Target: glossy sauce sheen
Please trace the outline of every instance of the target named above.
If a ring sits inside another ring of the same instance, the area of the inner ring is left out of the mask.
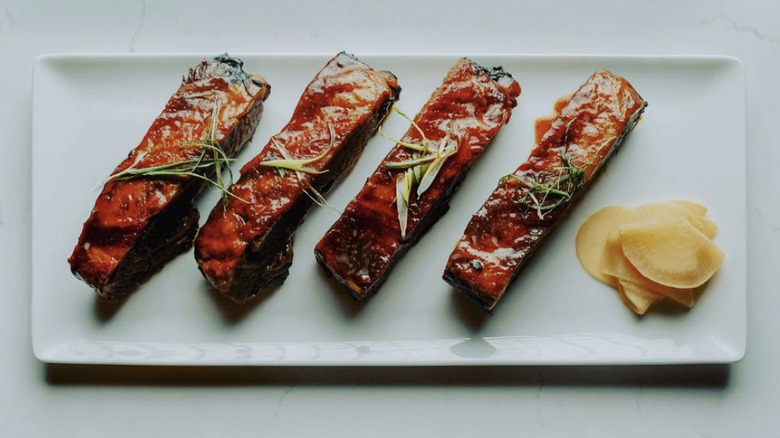
[[[488,310],[493,308],[524,263],[530,258],[543,239],[561,219],[574,201],[581,196],[596,173],[636,123],[647,104],[626,80],[601,70],[593,74],[582,87],[571,96],[556,103],[554,117],[537,120],[536,143],[528,159],[513,174],[527,181],[541,181],[549,185],[558,178],[563,165],[561,153],[565,152],[571,159],[571,163],[585,171],[585,183],[572,194],[572,199],[550,211],[540,220],[535,209],[519,203],[527,189],[515,178],[504,178],[483,206],[471,219],[462,238],[449,258],[444,275],[445,280],[468,294]]]
[[[250,137],[262,112],[262,104],[271,89],[262,77],[245,75],[241,67],[241,61],[226,56],[210,61],[204,61],[190,72],[150,128],[138,146],[117,166],[112,174],[122,171],[131,166],[140,169],[194,159],[200,155],[202,147],[191,143],[206,140],[211,133],[211,120],[215,105],[218,105],[217,128],[214,137],[229,156],[235,154],[246,139],[236,142],[236,137]],[[100,291],[110,284],[115,270],[136,244],[153,219],[169,206],[183,193],[196,193],[205,182],[192,177],[141,177],[129,180],[111,180],[105,184],[84,226],[78,242],[69,260],[74,273]],[[240,126],[244,117],[252,112],[253,126]]]
[[[409,206],[407,230],[407,240],[402,241],[397,209],[395,201],[397,176],[404,171],[385,167],[385,163],[411,159],[412,151],[398,144],[394,147],[343,213],[316,246],[315,253],[320,264],[350,291],[357,300],[363,300],[380,285],[394,263],[446,209],[446,203],[472,163],[479,156],[501,127],[508,121],[521,88],[509,75],[498,70],[489,71],[464,59],[450,69],[442,83],[415,118],[415,122],[424,132],[430,147],[437,147],[450,125],[456,133],[459,149],[455,154],[448,158],[429,189],[418,199],[413,194]],[[415,128],[411,127],[401,140],[420,144],[422,138]]]
[[[283,177],[277,169],[259,165],[264,161],[283,158],[271,140],[261,152],[241,169],[241,177],[231,188],[232,193],[247,202],[233,198],[216,206],[200,231],[195,243],[196,255],[201,271],[217,289],[235,301],[243,301],[260,290],[230,291],[240,280],[237,272],[253,251],[266,250],[268,245],[276,246],[262,262],[268,265],[284,263],[274,259],[275,252],[285,251],[284,247],[291,236],[273,237],[280,242],[269,243],[275,227],[284,227],[291,234],[308,206],[301,208],[301,203],[311,202],[301,188],[311,186],[324,191],[321,181],[326,177],[332,183],[338,172],[331,168],[337,155],[344,149],[347,142],[361,143],[347,160],[353,163],[398,96],[400,88],[395,77],[391,73],[375,70],[350,55],[341,53],[328,62],[312,81],[303,93],[288,124],[274,138],[292,159],[304,159],[318,156],[327,150],[327,155],[306,167],[329,172],[321,175],[301,173],[300,179],[295,172],[286,170]],[[259,278],[254,288],[261,289],[267,279]],[[362,133],[369,124],[372,132]],[[280,224],[286,221],[296,222],[293,224]]]

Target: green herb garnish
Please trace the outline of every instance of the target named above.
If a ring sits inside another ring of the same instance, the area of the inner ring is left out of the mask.
[[[284,147],[280,145],[276,139],[272,137],[272,141],[279,152],[284,157],[283,159],[267,160],[259,163],[261,166],[274,167],[281,170],[286,169],[299,173],[314,174],[321,174],[327,172],[327,169],[322,171],[306,166],[320,160],[326,156],[333,147],[335,134],[334,134],[332,125],[328,122],[329,134],[329,145],[318,155],[314,157],[305,159],[295,159],[291,158]],[[285,173],[280,172],[283,177]]]
[[[414,173],[411,169],[407,169],[406,171],[398,175],[396,182],[396,204],[402,240],[406,238],[406,231],[408,220],[408,211],[410,200],[412,186],[414,178]]]
[[[437,158],[437,155],[429,155],[398,162],[389,162],[385,164],[385,167],[392,169],[404,169],[416,167],[419,167],[420,165],[429,163],[433,161]]]
[[[447,159],[458,151],[458,141],[450,146],[450,141],[453,134],[452,130],[448,126],[445,136],[439,143],[438,148],[430,148],[430,143],[423,131],[409,116],[394,106],[392,110],[410,122],[420,135],[422,139],[421,143],[407,142],[387,136],[380,129],[379,134],[399,145],[415,151],[410,159],[402,161],[385,163],[385,167],[392,169],[407,169],[396,177],[396,203],[402,240],[406,238],[406,231],[409,206],[411,202],[411,194],[413,190],[418,198],[429,189]]]
[[[453,147],[447,147],[451,134],[448,128],[447,133],[441,142],[433,161],[427,167],[421,178],[417,187],[417,197],[421,196],[432,184],[445,162],[447,158],[456,153],[458,149],[457,141]]]
[[[510,178],[519,181],[524,187],[524,195],[518,200],[521,205],[535,209],[538,219],[543,220],[548,212],[562,205],[571,200],[577,190],[586,183],[586,169],[593,164],[603,149],[611,145],[619,136],[614,135],[604,139],[597,147],[589,147],[587,153],[582,156],[586,162],[579,167],[572,162],[572,157],[566,152],[572,125],[577,119],[573,119],[568,124],[564,133],[560,154],[561,164],[557,169],[558,173],[555,180],[550,185],[537,181],[530,181],[522,178],[515,174],[510,174],[501,178],[500,183]]]
[[[197,146],[201,148],[201,152],[197,158],[161,165],[135,169],[134,164],[123,170],[109,176],[107,181],[116,180],[128,180],[143,177],[172,177],[176,178],[187,177],[193,177],[204,181],[220,190],[223,200],[230,196],[245,202],[245,200],[231,193],[229,189],[233,179],[233,175],[229,165],[233,161],[227,154],[216,139],[219,105],[215,97],[214,108],[212,112],[208,137],[202,141],[187,142],[184,146]],[[229,178],[227,182],[222,179],[222,167],[227,167],[229,174]],[[214,170],[214,178],[209,178],[206,174],[210,168]]]
[[[304,174],[316,175],[326,173],[328,169],[320,171],[307,166],[325,157],[330,152],[334,145],[335,139],[335,133],[332,125],[328,121],[329,139],[329,145],[317,156],[306,159],[295,159],[291,157],[286,149],[273,136],[271,140],[278,152],[284,158],[276,160],[269,160],[261,162],[260,165],[276,168],[282,178],[286,176],[286,169],[293,172],[302,191],[316,204],[322,207],[327,207],[335,211],[340,215],[342,213],[328,202],[321,193],[311,186]]]
[[[562,166],[558,168],[558,174],[556,180],[549,184],[524,179],[515,174],[510,174],[501,178],[500,183],[512,178],[525,186],[523,195],[519,200],[519,204],[535,209],[538,219],[543,220],[548,212],[571,200],[574,192],[585,184],[585,167],[579,167],[573,164],[570,156],[562,149],[561,154]]]

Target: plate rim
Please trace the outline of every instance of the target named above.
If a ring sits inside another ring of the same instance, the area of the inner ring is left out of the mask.
[[[179,60],[210,57],[225,52],[162,52],[158,53],[96,52],[42,53],[35,58],[32,71],[31,116],[31,205],[30,226],[31,231],[30,282],[32,345],[34,357],[44,363],[65,364],[191,366],[341,366],[512,366],[559,365],[565,366],[592,365],[640,365],[719,364],[734,364],[744,359],[748,346],[747,325],[748,261],[743,262],[745,275],[742,279],[744,293],[740,301],[741,309],[742,336],[737,350],[730,353],[724,352],[723,357],[701,360],[697,358],[661,358],[648,361],[614,360],[571,360],[557,361],[535,360],[521,362],[472,359],[403,360],[373,359],[365,361],[347,360],[326,360],[322,361],[304,360],[281,361],[275,360],[256,360],[241,362],[212,359],[201,361],[127,359],[123,361],[94,359],[84,360],[58,355],[54,351],[80,340],[72,340],[44,349],[36,333],[36,318],[35,289],[35,248],[33,244],[36,218],[32,196],[35,183],[35,162],[36,150],[40,148],[36,139],[36,114],[40,97],[39,76],[47,63],[61,61],[95,60],[99,61],[144,59]],[[714,53],[674,54],[575,53],[544,54],[504,52],[359,52],[357,56],[389,59],[466,58],[504,58],[523,61],[581,61],[604,60],[691,62],[702,61],[724,62],[737,68],[740,81],[741,102],[739,110],[742,144],[745,154],[745,200],[746,204],[749,161],[746,154],[748,146],[746,129],[747,103],[745,65],[738,56]],[[319,58],[329,59],[334,54],[330,52],[234,52],[234,56],[245,58],[265,58],[286,59]],[[748,242],[745,238],[741,246],[747,259]],[[747,227],[747,207],[742,212],[744,222]],[[174,343],[166,345],[191,345],[186,343]],[[149,343],[128,343],[138,345],[144,345]]]

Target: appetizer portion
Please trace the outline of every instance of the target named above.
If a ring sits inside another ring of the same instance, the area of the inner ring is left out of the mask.
[[[617,290],[624,304],[637,314],[642,315],[653,305],[668,298],[689,308],[693,306],[703,291],[702,287],[722,265],[726,255],[711,240],[717,232],[717,225],[706,217],[707,207],[691,201],[671,201],[664,203],[651,203],[632,208],[613,206],[603,208],[589,217],[579,229],[576,240],[577,257],[588,273]]]
[[[597,173],[637,123],[646,104],[629,82],[606,71],[595,72],[573,95],[556,103],[554,117],[537,121],[536,130],[536,142],[527,161],[514,172],[502,178],[493,193],[470,221],[463,236],[449,258],[443,276],[444,280],[473,298],[487,311],[493,308],[524,265],[579,197],[583,195]]]
[[[285,280],[292,262],[292,236],[312,203],[324,204],[322,194],[332,187],[344,172],[354,165],[368,141],[375,133],[401,92],[396,78],[392,73],[375,70],[351,55],[342,52],[329,61],[305,89],[290,120],[280,133],[272,137],[262,151],[242,168],[240,179],[230,187],[231,196],[216,205],[198,235],[195,245],[195,255],[200,271],[220,293],[236,303],[240,303],[267,289],[277,286]]]
[[[414,119],[413,125],[385,158],[361,190],[316,246],[315,255],[322,267],[349,291],[356,300],[362,301],[378,289],[396,262],[438,219],[447,209],[449,200],[465,177],[467,170],[509,118],[521,89],[516,81],[500,68],[485,68],[463,58],[450,69],[443,81]]]
[[[263,77],[244,73],[242,60],[225,55],[203,62],[191,69],[137,147],[115,168],[98,197],[69,260],[72,272],[91,286],[109,302],[116,301],[136,287],[176,255],[190,248],[197,231],[199,214],[194,205],[195,196],[208,184],[215,185],[227,193],[220,171],[252,136],[261,117],[264,101],[269,95],[270,87]]]

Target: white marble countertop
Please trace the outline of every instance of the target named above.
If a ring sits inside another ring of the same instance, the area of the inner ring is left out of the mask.
[[[780,117],[780,3],[773,1],[666,1],[430,2],[272,2],[98,1],[0,1],[0,52],[7,58],[0,75],[0,252],[3,303],[0,307],[0,436],[150,437],[241,436],[466,436],[504,434],[562,437],[700,437],[773,436],[779,428],[780,382],[774,371],[780,367],[779,319],[780,295],[775,290],[780,282],[780,225],[777,121]],[[30,195],[31,69],[36,56],[46,53],[314,52],[331,53],[344,49],[357,53],[413,52],[555,54],[712,54],[737,56],[744,62],[747,88],[748,228],[748,345],[745,360],[731,366],[603,367],[398,368],[195,368],[46,366],[32,356],[30,326]]]

